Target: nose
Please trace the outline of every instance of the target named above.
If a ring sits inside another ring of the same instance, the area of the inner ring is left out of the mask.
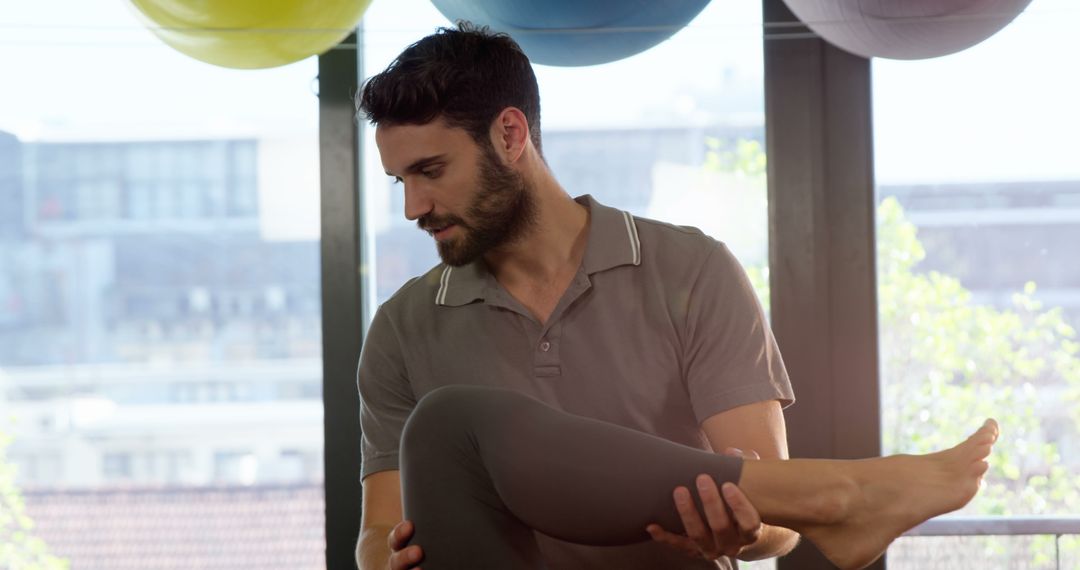
[[[427,214],[432,211],[434,205],[429,192],[418,184],[405,181],[404,184],[405,206],[405,216],[409,221],[414,221]]]

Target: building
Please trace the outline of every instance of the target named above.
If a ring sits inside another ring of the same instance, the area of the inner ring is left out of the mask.
[[[22,466],[20,481],[31,486],[267,484],[321,480],[321,314],[317,241],[270,241],[259,234],[258,140],[26,143],[0,134],[0,190],[18,209],[4,209],[0,261],[0,368],[5,404],[19,416],[10,456]],[[884,186],[878,193],[899,199],[929,252],[920,268],[955,275],[982,301],[1005,307],[1029,279],[1048,306],[1062,306],[1074,323],[1080,323],[1080,266],[1072,262],[1072,244],[1080,243],[1080,181],[1022,183]],[[654,176],[658,163],[701,169],[708,158],[708,141],[763,140],[761,125],[548,132],[545,139],[546,159],[571,193],[587,193],[645,216],[654,198]],[[407,279],[425,272],[437,261],[430,239],[402,217],[401,188],[387,186],[387,229],[376,236],[377,296],[381,303]]]
[[[0,231],[0,399],[15,421],[0,427],[15,437],[8,456],[20,467],[19,482],[28,487],[85,487],[140,484],[192,485],[319,482],[322,474],[321,335],[318,242],[266,240],[260,232],[257,170],[260,148],[255,140],[23,143],[0,134],[0,172],[18,174],[0,178],[0,193],[20,208],[1,210],[5,222]]]

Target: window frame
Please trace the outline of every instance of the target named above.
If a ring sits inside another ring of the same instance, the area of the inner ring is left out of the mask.
[[[325,539],[327,569],[355,568],[355,545],[359,533],[361,508],[359,398],[354,379],[366,327],[365,311],[369,310],[364,279],[366,258],[363,245],[362,138],[352,99],[362,73],[362,31],[358,31],[318,59],[320,193],[322,334],[323,357]]]

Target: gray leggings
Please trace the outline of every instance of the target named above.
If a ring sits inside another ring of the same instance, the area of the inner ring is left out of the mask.
[[[674,533],[683,529],[671,493],[680,484],[693,489],[696,475],[710,473],[718,483],[739,481],[742,460],[688,447],[624,427],[559,411],[533,398],[508,389],[471,386],[449,386],[435,390],[422,398],[407,422],[402,436],[401,469],[404,516],[416,525],[411,543],[424,548],[424,570],[459,569],[533,569],[545,567],[533,535],[534,530],[561,540],[595,546],[625,545],[650,539],[644,527],[655,522]],[[692,495],[701,509],[696,491]]]

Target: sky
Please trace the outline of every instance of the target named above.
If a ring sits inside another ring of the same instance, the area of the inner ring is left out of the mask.
[[[268,70],[230,70],[196,61],[164,45],[139,20],[126,0],[0,0],[0,129],[16,134],[22,141],[168,139],[234,137],[256,137],[269,142],[277,157],[261,175],[277,187],[263,190],[268,223],[279,236],[308,235],[317,230],[317,68],[315,58]],[[1073,72],[1080,60],[1080,43],[1069,39],[1080,14],[1076,0],[1034,0],[1023,15],[1001,32],[969,50],[936,59],[904,62],[874,59],[875,174],[879,183],[1080,179],[1075,139],[1080,130],[1080,74]],[[667,42],[636,56],[607,65],[578,68],[536,67],[542,92],[544,129],[641,127],[763,121],[761,23],[755,0],[714,0],[701,15]],[[375,0],[364,17],[367,73],[379,70],[407,44],[448,22],[428,0]]]
[[[1075,25],[1080,19],[1080,4],[1072,0],[1034,0],[1020,17],[1002,31],[970,49],[944,57],[917,61],[873,60],[876,176],[880,182],[977,181],[1080,179],[1077,138],[1080,133],[1080,44],[1075,39]]]
[[[230,70],[199,62],[169,48],[144,27],[125,0],[44,0],[36,2],[0,0],[0,77],[4,78],[0,99],[0,129],[16,133],[22,140],[88,140],[238,136],[312,129],[318,113],[314,84],[317,75],[315,58],[284,67],[266,70]]]

